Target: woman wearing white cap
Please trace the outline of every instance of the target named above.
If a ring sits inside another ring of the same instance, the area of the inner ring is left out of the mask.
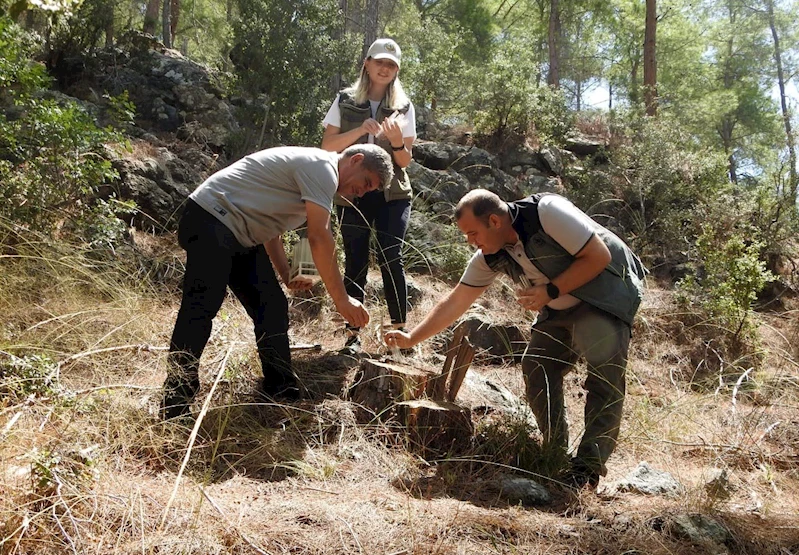
[[[415,110],[403,89],[398,77],[401,61],[401,49],[394,40],[382,38],[375,41],[369,48],[358,79],[352,86],[341,91],[332,105],[323,121],[325,128],[321,147],[326,150],[340,152],[354,143],[375,143],[386,149],[393,157],[395,176],[390,186],[384,190],[371,192],[358,199],[337,197],[336,201],[345,254],[345,284],[349,295],[363,302],[369,261],[370,234],[373,229],[379,246],[378,257],[391,324],[398,330],[404,327],[408,310],[406,280],[401,251],[410,215],[412,191],[405,168],[410,164],[412,144],[416,136]],[[360,350],[359,329],[348,327],[348,336],[345,345],[346,350],[354,354]]]

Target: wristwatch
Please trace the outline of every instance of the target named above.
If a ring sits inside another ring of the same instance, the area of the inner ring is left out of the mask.
[[[560,290],[554,283],[550,282],[546,284],[546,291],[548,295],[552,300],[557,299],[560,295]]]
[[[405,149],[405,147],[404,142],[401,146],[397,147],[393,146],[395,145],[390,145],[393,152],[394,151],[400,151]]]

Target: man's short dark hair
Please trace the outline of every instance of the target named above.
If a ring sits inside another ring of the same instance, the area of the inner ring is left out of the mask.
[[[488,225],[489,219],[492,214],[499,216],[505,215],[507,211],[507,205],[496,194],[484,189],[476,189],[469,192],[461,198],[456,207],[454,214],[456,221],[462,217],[464,209],[469,208],[476,218],[486,225]]]
[[[389,186],[394,177],[393,162],[391,155],[383,148],[377,145],[365,143],[352,145],[342,152],[343,156],[348,157],[359,153],[364,155],[362,166],[368,171],[376,173],[379,179],[380,184],[378,188],[382,190]]]

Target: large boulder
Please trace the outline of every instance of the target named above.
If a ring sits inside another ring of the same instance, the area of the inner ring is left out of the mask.
[[[216,158],[210,156],[198,148],[184,148],[180,156],[165,147],[148,148],[148,153],[116,159],[112,162],[120,177],[117,189],[121,198],[135,201],[139,209],[133,223],[141,228],[160,230],[175,228],[181,208],[187,197],[204,179],[218,168]]]

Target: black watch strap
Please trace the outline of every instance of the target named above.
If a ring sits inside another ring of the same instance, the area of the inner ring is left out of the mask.
[[[557,299],[560,295],[560,291],[558,287],[553,283],[550,282],[546,284],[546,290],[548,295],[552,300]]]
[[[394,147],[396,146],[391,145],[392,150],[395,151],[400,151],[405,149],[405,145],[404,144],[398,147]]]

